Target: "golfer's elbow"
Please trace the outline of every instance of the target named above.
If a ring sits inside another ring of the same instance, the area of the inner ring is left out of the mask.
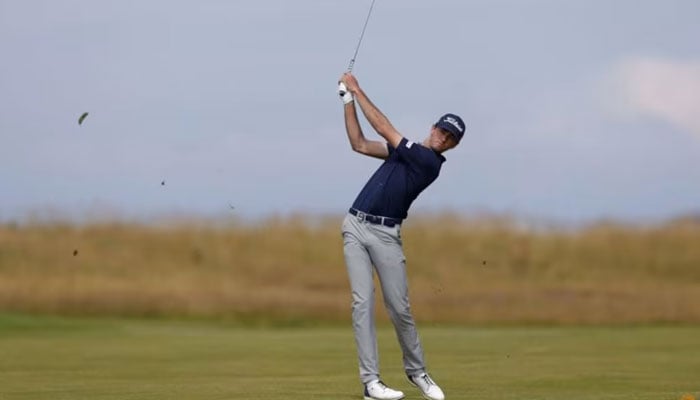
[[[367,144],[363,141],[353,141],[352,140],[351,145],[352,150],[358,153],[362,154],[366,154],[367,148]]]

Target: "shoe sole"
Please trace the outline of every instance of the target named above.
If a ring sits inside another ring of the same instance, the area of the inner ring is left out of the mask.
[[[364,395],[364,400],[400,400],[404,398],[405,396],[405,395],[403,396],[394,398],[386,399],[379,399],[371,397],[365,396]]]

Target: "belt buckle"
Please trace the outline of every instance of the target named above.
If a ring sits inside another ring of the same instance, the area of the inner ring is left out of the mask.
[[[359,221],[364,221],[366,217],[366,214],[363,212],[358,210],[356,217],[357,217]]]

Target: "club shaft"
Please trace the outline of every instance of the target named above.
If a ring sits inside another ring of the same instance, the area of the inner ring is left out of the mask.
[[[362,31],[352,59],[350,61],[348,68],[348,72],[352,72],[355,62],[358,53],[365,33],[371,14],[374,6],[375,0],[372,0]]]

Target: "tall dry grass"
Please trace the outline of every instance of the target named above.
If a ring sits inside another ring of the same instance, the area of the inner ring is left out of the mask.
[[[325,219],[309,224],[299,217],[283,219],[272,219],[256,224],[233,224],[224,227],[198,223],[175,224],[160,226],[129,223],[100,223],[81,225],[54,223],[0,226],[0,311],[82,314],[223,316],[245,318],[349,320],[350,299],[339,228],[342,217]],[[573,229],[526,229],[508,220],[472,220],[446,215],[411,219],[402,230],[408,264],[412,306],[417,320],[440,322],[540,322],[573,323],[700,322],[700,222],[689,218],[649,227],[630,226],[608,223]]]

